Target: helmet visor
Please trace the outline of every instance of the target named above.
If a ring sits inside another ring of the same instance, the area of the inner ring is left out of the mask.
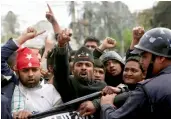
[[[130,53],[133,54],[141,55],[144,51],[136,48]]]

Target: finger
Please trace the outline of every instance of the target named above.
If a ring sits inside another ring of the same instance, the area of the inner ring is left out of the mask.
[[[102,91],[102,93],[105,93],[106,91],[106,86]]]
[[[34,28],[33,27],[29,27],[27,30],[28,33],[30,33],[34,31]]]
[[[72,29],[69,29],[69,36],[71,37],[73,33]]]
[[[91,112],[86,112],[81,116],[88,116],[92,114]]]
[[[110,94],[110,90],[109,87],[106,91],[106,95]]]
[[[114,40],[113,39],[109,39],[108,42],[110,44],[114,44]]]
[[[21,119],[22,117],[22,113],[24,112],[20,111],[18,114],[18,118]]]
[[[68,28],[66,31],[66,35],[69,36],[70,32],[70,30]]]
[[[29,33],[33,31],[32,27],[28,27],[27,29],[27,33]]]
[[[111,88],[109,91],[109,94],[113,94],[114,92]]]
[[[22,119],[26,119],[27,112],[25,110],[22,114]]]
[[[36,30],[32,27],[31,26],[30,32],[35,32]]]
[[[23,116],[22,118],[25,119],[27,119],[28,112],[26,111],[24,111]]]
[[[17,119],[18,115],[16,111],[14,114],[13,112],[13,118],[16,119]]]
[[[52,13],[51,7],[50,7],[48,3],[47,4],[48,8],[50,13]]]
[[[29,118],[27,117],[32,115],[31,114],[30,112],[26,112],[24,116],[25,119]]]
[[[86,113],[87,109],[86,107],[84,108],[83,109],[79,111],[81,116],[85,113]]]
[[[86,105],[85,103],[82,103],[79,108],[78,111],[84,109]]]
[[[36,36],[40,35],[46,32],[46,30],[45,30],[43,31],[42,31],[36,34]]]
[[[46,12],[46,16],[48,17],[53,16],[52,13]]]
[[[67,29],[66,32],[67,36],[71,36],[72,34],[72,33],[71,29]]]

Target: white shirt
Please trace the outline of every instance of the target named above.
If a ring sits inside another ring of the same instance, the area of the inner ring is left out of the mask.
[[[19,90],[22,94],[24,101],[24,108],[23,106],[24,110],[26,110],[32,112],[42,112],[47,110],[50,109],[56,105],[58,105],[62,103],[61,97],[59,93],[56,90],[52,84],[44,84],[44,81],[42,81],[40,85],[39,83],[39,86],[33,88],[29,88],[25,87],[20,83],[19,84]],[[13,96],[18,96],[17,95],[17,92],[16,95],[15,94],[15,90]],[[12,112],[15,112],[16,109],[14,108]],[[23,110],[22,108],[18,110]],[[14,104],[15,106],[15,101]]]

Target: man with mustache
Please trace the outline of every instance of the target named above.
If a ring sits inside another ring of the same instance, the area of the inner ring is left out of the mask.
[[[28,116],[33,114],[37,112],[42,112],[62,103],[61,97],[52,84],[45,84],[41,82],[40,62],[38,55],[30,49],[26,47],[22,48],[21,45],[27,41],[43,33],[43,32],[39,33],[33,28],[29,27],[23,34],[16,39],[9,39],[7,43],[3,46],[1,48],[1,72],[2,74],[7,76],[11,76],[11,80],[16,84],[14,87],[7,87],[12,90],[10,91],[12,92],[4,92],[4,96],[6,96],[9,104],[9,109],[13,115],[14,119],[18,118],[19,119],[27,118]],[[16,74],[14,72],[11,68],[8,67],[7,61],[8,57],[15,51],[17,51],[16,64],[15,70]]]
[[[70,33],[66,30],[64,30],[60,33],[59,33],[57,41],[58,41],[58,45],[55,50],[55,58],[54,77],[54,85],[59,92],[62,98],[63,102],[66,102],[76,98],[84,96],[95,92],[100,91],[106,86],[106,83],[101,81],[95,80],[93,79],[94,59],[92,52],[87,48],[85,46],[81,47],[76,53],[75,56],[73,63],[73,74],[72,78],[69,74],[70,74],[69,70],[68,55],[67,51],[68,49],[68,45],[67,45],[70,39],[69,35],[67,34]],[[98,100],[94,99],[95,100],[85,102],[79,107],[80,114],[85,114],[83,115],[89,114],[93,114],[100,105]],[[89,107],[88,109],[85,107]]]

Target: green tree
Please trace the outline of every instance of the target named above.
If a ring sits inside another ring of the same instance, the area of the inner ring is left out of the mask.
[[[9,11],[6,16],[2,19],[2,24],[1,22],[2,27],[1,32],[2,33],[1,37],[1,41],[2,43],[8,40],[10,37],[14,37],[14,38],[19,36],[20,33],[16,30],[20,26],[18,22],[17,15],[16,15],[11,11]]]
[[[153,7],[154,15],[153,13],[152,26],[154,27],[158,27],[158,26],[162,27],[166,27],[171,29],[171,1],[159,1],[157,5]]]
[[[8,32],[9,34],[9,32],[13,34],[17,33],[16,32],[16,28],[19,28],[19,24],[17,18],[17,16],[11,11],[9,11],[5,17],[3,21],[3,24],[2,24],[4,32]]]
[[[151,24],[152,26],[153,11],[153,10],[151,7],[150,9],[146,9],[138,13],[137,18],[136,16],[136,20],[138,24],[139,25],[144,27],[144,29],[148,30],[146,29],[151,29],[152,28]]]

